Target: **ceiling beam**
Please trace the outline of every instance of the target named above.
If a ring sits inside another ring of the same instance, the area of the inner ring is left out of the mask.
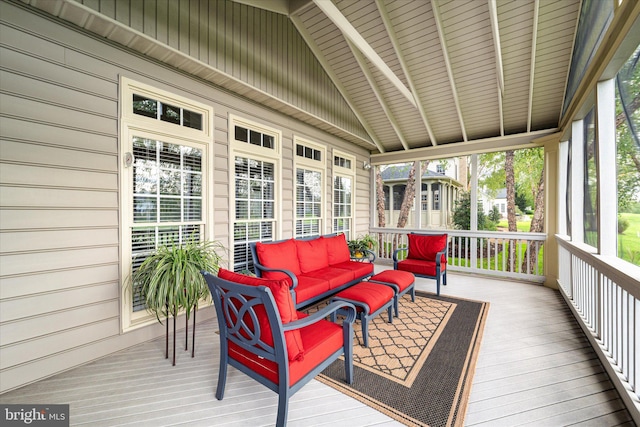
[[[314,0],[314,2],[331,21],[335,24],[345,37],[357,47],[382,73],[416,109],[417,103],[412,93],[389,67],[385,62],[366,41],[347,19],[332,2],[331,0]]]
[[[532,35],[531,63],[530,74],[529,94],[528,107],[527,130],[528,132],[531,131],[532,121],[532,112],[533,96],[535,73],[536,54],[537,44],[537,38],[539,15],[539,0],[535,0],[534,7],[534,15]]]
[[[446,43],[444,31],[442,22],[437,3],[435,0],[431,0],[431,4],[438,33],[444,60],[446,67],[449,80],[459,121],[464,142],[468,140],[466,132],[456,85]]]
[[[431,128],[425,111],[413,81],[412,75],[407,65],[395,32],[386,8],[382,0],[376,0],[376,4],[380,14],[401,66],[409,84],[411,92],[412,92],[416,100],[418,110],[428,133],[431,144],[435,146],[437,143],[435,136]]]
[[[503,102],[503,98],[505,89],[504,84],[504,70],[502,58],[499,24],[496,0],[488,0],[489,11],[494,44],[496,67],[498,91],[499,116],[500,122],[500,135],[504,137],[504,123]]]
[[[326,59],[326,58],[303,23],[299,16],[291,15],[290,18],[296,28],[307,44],[310,49],[342,96],[369,136],[380,153],[386,152],[383,145],[367,121],[364,116],[354,104],[349,96],[348,92]]]
[[[434,147],[417,148],[406,151],[399,151],[380,154],[371,154],[371,165],[390,164],[412,162],[418,160],[434,160],[467,155],[536,147],[546,144],[550,135],[556,134],[555,138],[559,142],[561,136],[557,128],[551,129],[477,140],[444,144]]]
[[[409,150],[409,147],[393,114],[379,88],[372,73],[367,64],[365,59],[360,51],[348,40],[346,40],[353,54],[357,61],[383,110],[402,145],[405,150]]]
[[[501,49],[500,35],[496,0],[488,0],[489,11],[494,45],[496,65],[496,70],[498,78],[498,85],[501,93],[504,93],[504,73]]]

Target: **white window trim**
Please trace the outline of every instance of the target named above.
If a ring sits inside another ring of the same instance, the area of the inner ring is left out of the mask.
[[[120,177],[120,236],[121,246],[120,250],[121,310],[121,329],[123,333],[157,322],[156,316],[145,311],[133,312],[131,292],[127,283],[131,269],[131,228],[133,224],[133,168],[128,161],[133,150],[133,135],[181,145],[187,145],[197,147],[203,150],[202,167],[203,176],[202,183],[202,212],[204,227],[204,239],[213,239],[213,231],[212,187],[213,143],[211,134],[213,115],[213,108],[174,94],[137,82],[125,77],[120,78],[120,95],[121,113],[119,153]],[[164,122],[151,118],[134,114],[132,104],[134,93],[151,97],[160,101],[170,103],[202,114],[203,130],[199,130]]]
[[[234,226],[236,219],[236,207],[235,157],[240,156],[274,163],[274,199],[275,203],[274,212],[274,230],[273,234],[275,240],[281,239],[282,231],[282,184],[282,160],[281,156],[282,146],[282,131],[229,113],[228,120],[228,139],[229,153],[228,164],[229,198],[229,243],[230,253],[229,265],[232,270],[235,263],[233,250],[234,244]],[[235,140],[235,125],[269,134],[274,135],[274,148],[272,149]]]
[[[334,212],[335,201],[334,178],[339,176],[351,178],[352,179],[351,200],[351,216],[349,217],[351,226],[349,227],[352,234],[351,239],[355,233],[355,207],[356,175],[355,168],[356,160],[355,156],[339,150],[334,149],[330,159],[332,167],[333,173],[331,187],[331,198],[332,202],[331,207],[331,221],[330,228],[331,232],[335,232],[333,221],[335,219]],[[347,168],[335,165],[335,156],[351,160],[351,167]]]
[[[325,146],[319,144],[303,138],[294,135],[293,144],[294,169],[292,198],[294,207],[293,230],[294,236],[296,233],[296,222],[298,219],[296,205],[297,201],[296,186],[296,177],[298,168],[302,168],[320,172],[321,176],[321,209],[319,233],[324,235],[323,230],[327,230],[326,223],[326,207],[325,203],[327,163],[327,150]],[[298,144],[318,150],[321,154],[321,160],[319,161],[296,155],[297,144]]]

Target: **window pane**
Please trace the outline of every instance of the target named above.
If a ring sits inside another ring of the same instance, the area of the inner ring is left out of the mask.
[[[203,129],[202,124],[202,114],[197,113],[187,110],[183,110],[183,125],[186,127],[202,130]]]
[[[133,113],[144,116],[153,118],[157,118],[158,101],[149,98],[134,94],[133,97]]]
[[[179,198],[174,198],[160,197],[160,222],[177,222],[181,221],[181,204]]]
[[[235,139],[238,141],[244,142],[248,142],[248,131],[245,127],[236,126],[235,129]]]
[[[133,215],[134,223],[149,222],[157,222],[157,201],[156,197],[148,197],[134,196],[134,202]]]
[[[180,185],[181,183],[180,179],[181,175],[179,171],[167,170],[160,170],[160,194],[165,195],[180,195]]]
[[[177,124],[179,125],[181,121],[180,118],[180,107],[170,105],[161,103],[161,113],[160,120],[171,123]]]
[[[202,196],[202,174],[183,173],[184,181],[183,194],[186,196]]]

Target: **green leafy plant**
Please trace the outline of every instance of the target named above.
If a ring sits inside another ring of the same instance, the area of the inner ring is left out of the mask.
[[[197,309],[198,302],[209,293],[205,280],[200,272],[204,270],[217,273],[221,258],[217,251],[224,250],[220,243],[215,241],[201,242],[192,241],[182,245],[162,246],[146,258],[140,266],[130,277],[129,284],[133,293],[140,295],[145,302],[147,310],[156,315],[157,320],[162,323],[161,317],[176,316],[181,310],[185,310],[188,319],[192,310]]]
[[[367,251],[372,250],[377,244],[377,240],[372,236],[368,234],[358,237],[357,239],[349,240],[347,243],[350,253],[354,256],[358,257],[358,256],[362,257],[366,256]]]

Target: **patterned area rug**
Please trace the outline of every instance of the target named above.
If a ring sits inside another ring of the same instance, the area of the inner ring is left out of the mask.
[[[352,386],[344,383],[344,363],[336,361],[318,376],[318,380],[347,394],[407,425],[414,426],[462,426],[465,414],[478,352],[488,308],[488,303],[417,292],[415,303],[406,294],[400,301],[400,316],[393,319],[392,325],[386,322],[386,313],[375,318],[369,325],[369,348],[363,347],[360,321],[355,323],[354,362],[354,380]]]

